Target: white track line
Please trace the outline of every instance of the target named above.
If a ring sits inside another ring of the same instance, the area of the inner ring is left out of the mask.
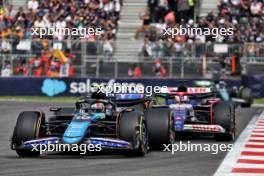
[[[243,155],[239,157],[241,158],[239,159],[245,159],[258,160],[264,160],[264,157],[262,156],[253,156]]]
[[[263,170],[263,164],[251,164],[245,163],[247,164],[242,163],[238,163],[237,162],[236,167],[241,168],[262,168]]]

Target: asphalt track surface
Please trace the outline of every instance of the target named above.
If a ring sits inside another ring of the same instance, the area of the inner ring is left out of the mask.
[[[17,156],[15,151],[10,150],[9,144],[10,146],[9,140],[19,112],[23,110],[31,110],[37,107],[42,107],[40,108],[47,112],[49,106],[54,105],[58,105],[57,103],[15,102],[0,102],[0,175],[19,176],[27,175],[28,176],[51,176],[55,175],[58,176],[62,175],[67,176],[71,175],[80,176],[85,176],[89,175],[98,176],[167,176],[208,176],[213,175],[227,152],[219,152],[218,154],[214,155],[209,152],[178,152],[173,155],[169,152],[153,151],[142,158],[130,158],[115,154],[104,154],[90,155],[86,156],[73,154],[58,154],[48,155],[38,158],[21,158]],[[237,128],[238,136],[257,111],[257,109],[243,109],[239,108],[237,111]],[[185,140],[189,140],[193,143],[207,143],[211,144],[218,143],[213,138],[205,137],[202,139],[194,137],[183,139]],[[65,103],[63,105],[70,106],[73,104]]]

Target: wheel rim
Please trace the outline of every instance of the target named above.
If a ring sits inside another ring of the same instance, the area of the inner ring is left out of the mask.
[[[147,144],[147,133],[146,128],[144,123],[142,123],[141,128],[141,136],[140,134],[141,138],[141,142],[140,140],[141,144],[141,147],[143,152],[147,151],[146,150]]]
[[[175,142],[175,136],[174,125],[173,127],[174,124],[173,117],[172,113],[170,113],[169,124],[169,139],[171,144]]]

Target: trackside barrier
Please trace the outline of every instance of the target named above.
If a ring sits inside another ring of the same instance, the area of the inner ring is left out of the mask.
[[[254,75],[242,76],[242,79],[241,84],[245,86],[246,87],[252,88],[251,89],[252,91],[254,96],[257,97],[264,97],[264,75],[262,74],[258,75]]]
[[[94,83],[103,83],[107,84],[120,83],[126,83],[130,85],[156,86],[165,86],[174,87],[180,85],[184,81],[187,86],[192,86],[195,80],[206,80],[198,78],[194,79],[150,79],[132,79],[127,78],[113,79],[85,78],[33,78],[29,77],[27,78],[15,77],[5,78],[1,77],[0,80],[0,96],[61,96],[77,96],[84,95],[90,91],[90,86]],[[241,86],[241,81],[239,80],[227,80],[229,86]]]

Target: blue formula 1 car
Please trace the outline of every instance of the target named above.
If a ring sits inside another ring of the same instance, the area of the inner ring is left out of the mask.
[[[52,144],[70,144],[68,146],[86,144],[90,145],[99,146],[103,149],[118,150],[124,151],[125,155],[134,156],[143,156],[147,151],[149,147],[149,139],[151,139],[152,145],[155,144],[168,143],[172,141],[170,133],[169,122],[170,122],[169,115],[163,117],[167,122],[167,123],[160,125],[161,132],[157,136],[163,138],[158,141],[153,143],[153,133],[148,134],[148,129],[153,130],[152,123],[147,123],[150,121],[149,114],[150,109],[157,109],[156,107],[152,107],[152,102],[150,98],[146,98],[141,94],[129,94],[127,95],[122,94],[109,97],[95,95],[84,98],[76,103],[75,107],[52,107],[49,109],[53,112],[53,116],[49,117],[46,122],[44,113],[40,111],[25,111],[20,113],[17,120],[11,140],[11,149],[16,150],[17,154],[23,157],[39,156],[41,152],[32,149],[38,146]]]
[[[202,134],[213,134],[216,140],[222,140],[227,141],[234,140],[235,136],[236,127],[235,116],[235,108],[233,104],[227,101],[224,101],[217,97],[215,92],[213,92],[210,88],[196,87],[188,88],[184,86],[180,86],[177,88],[168,88],[160,94],[156,95],[156,103],[160,103],[165,105],[169,107],[173,118],[174,128],[176,135],[185,132],[197,133]],[[162,103],[157,98],[162,97],[165,101]]]

